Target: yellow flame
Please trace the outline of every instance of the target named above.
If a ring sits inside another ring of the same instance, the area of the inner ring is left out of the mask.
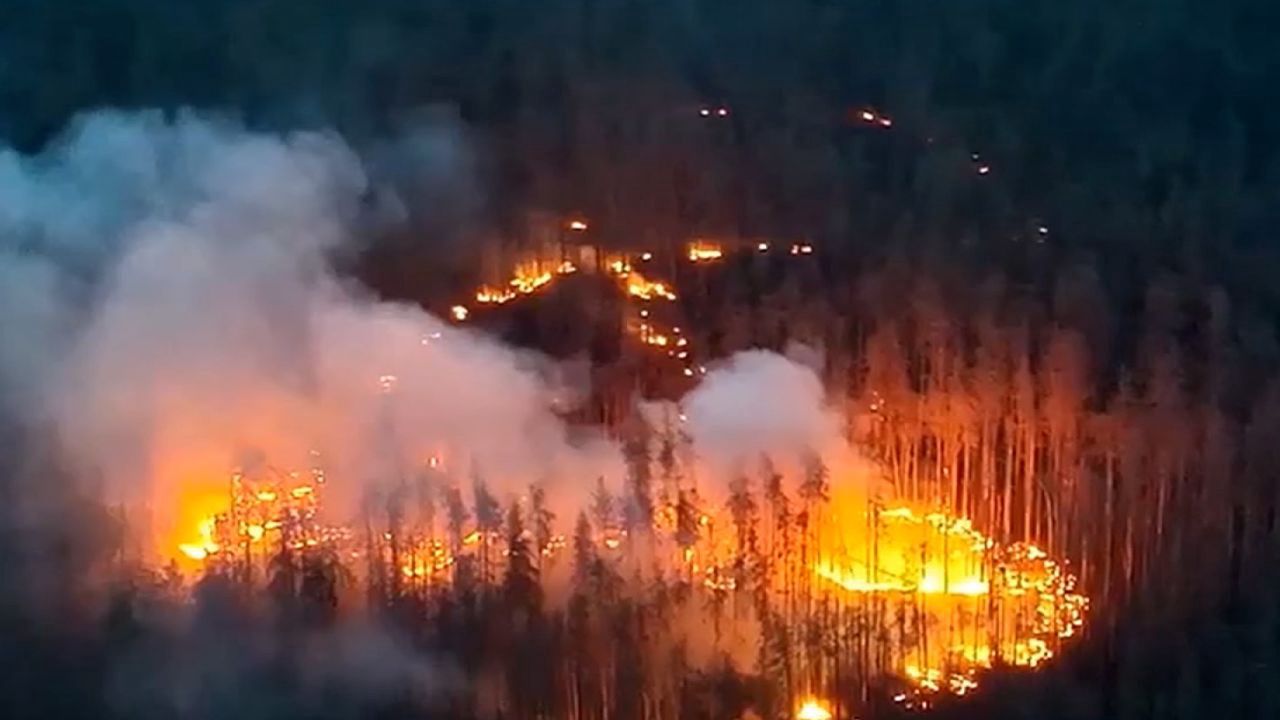
[[[474,296],[476,302],[485,305],[502,305],[524,295],[531,294],[552,282],[557,275],[564,275],[576,272],[578,268],[571,261],[563,260],[554,265],[554,270],[546,270],[551,264],[535,262],[523,263],[515,269],[513,276],[504,286],[484,285],[477,289]],[[457,320],[465,320],[467,314],[462,306],[454,306],[454,315]],[[458,311],[459,307],[464,310],[460,318]]]
[[[997,657],[1013,665],[1035,668],[1055,655],[1051,644],[1074,635],[1083,624],[1087,600],[1074,591],[1075,578],[1068,574],[1039,547],[1024,542],[1001,548],[974,528],[968,519],[937,512],[922,513],[905,506],[878,511],[874,561],[827,553],[811,566],[815,575],[852,594],[918,596],[920,600],[909,600],[917,610],[933,617],[968,617],[959,633],[930,626],[924,631],[931,636],[927,647],[940,648],[930,653],[910,649],[905,655],[901,671],[914,690],[894,699],[914,707],[926,707],[924,695],[940,692],[964,694],[976,687],[975,672],[992,666]],[[993,641],[995,627],[1017,628]]]
[[[637,272],[632,271],[626,277],[626,288],[629,295],[647,301],[655,299],[662,299],[674,301],[677,297],[667,284],[660,282],[650,282]]]
[[[704,241],[695,241],[690,243],[687,249],[687,257],[692,262],[704,262],[718,260],[723,257],[723,249],[718,245]]]
[[[831,720],[832,716],[831,712],[824,707],[820,702],[815,699],[810,699],[805,701],[796,713],[796,720]]]
[[[201,561],[218,552],[220,548],[214,537],[216,522],[215,517],[208,517],[201,520],[198,524],[199,541],[189,543],[183,543],[178,546],[179,550],[187,557],[193,560]]]

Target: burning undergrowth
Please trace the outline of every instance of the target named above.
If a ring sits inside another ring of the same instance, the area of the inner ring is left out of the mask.
[[[599,432],[568,428],[558,415],[567,393],[549,362],[407,305],[379,302],[329,269],[380,211],[367,198],[385,196],[356,152],[328,134],[263,135],[208,117],[104,113],[87,116],[41,157],[0,154],[0,408],[17,426],[50,439],[73,485],[119,511],[123,532],[104,561],[119,570],[173,565],[108,615],[108,625],[124,639],[107,680],[110,701],[123,715],[218,715],[238,711],[313,703],[305,713],[351,716],[447,703],[461,714],[502,713],[536,693],[521,684],[563,687],[570,706],[608,700],[625,681],[626,652],[655,674],[649,684],[720,664],[751,674],[780,677],[786,697],[821,692],[841,676],[840,658],[856,658],[858,678],[900,676],[909,705],[942,688],[965,693],[979,670],[1000,662],[1036,666],[1081,626],[1084,606],[1067,573],[1035,545],[997,547],[977,530],[916,498],[903,506],[851,447],[816,375],[800,362],[760,351],[714,365],[681,404],[645,406],[647,427],[620,443]],[[616,626],[649,623],[671,628],[601,652],[586,640]],[[639,273],[614,268],[637,303],[674,300],[671,290],[637,293]],[[48,483],[50,474],[35,465],[18,483]],[[672,358],[686,346],[672,329]],[[719,260],[704,248],[690,262]],[[397,623],[373,622],[389,608]]]

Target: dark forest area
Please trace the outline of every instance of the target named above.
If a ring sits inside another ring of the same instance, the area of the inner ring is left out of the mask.
[[[424,474],[412,499],[392,494],[365,511],[368,576],[358,579],[333,556],[280,553],[266,561],[264,592],[246,597],[231,576],[212,574],[196,585],[193,622],[178,630],[171,575],[94,591],[122,534],[117,517],[82,494],[42,480],[36,499],[20,497],[32,467],[59,467],[32,427],[0,417],[0,716],[80,718],[687,718],[790,717],[796,688],[827,688],[842,717],[1039,718],[1272,718],[1280,711],[1280,282],[1280,5],[1262,0],[1055,0],[366,0],[8,0],[0,5],[0,147],[31,156],[60,141],[79,114],[101,108],[211,111],[265,133],[308,128],[337,133],[364,156],[396,159],[416,127],[448,125],[467,171],[444,179],[386,170],[410,206],[396,222],[368,225],[358,250],[332,261],[380,297],[441,310],[474,282],[493,246],[519,247],[530,213],[590,217],[592,240],[608,250],[652,249],[663,264],[699,236],[812,242],[812,258],[731,253],[715,264],[669,264],[688,341],[706,364],[752,348],[818,348],[820,376],[853,441],[876,463],[899,497],[947,508],[1002,543],[1032,542],[1069,561],[1092,607],[1082,635],[1039,670],[996,666],[969,697],[944,697],[926,711],[902,708],[868,664],[844,666],[842,652],[882,642],[786,560],[816,529],[788,530],[797,515],[818,517],[828,499],[821,462],[798,472],[791,496],[766,459],[731,485],[732,588],[663,575],[642,586],[640,566],[663,530],[687,559],[704,539],[679,431],[635,429],[635,396],[680,397],[695,381],[645,368],[646,347],[629,347],[604,284],[560,287],[495,323],[517,344],[591,360],[592,397],[584,420],[608,426],[626,444],[623,488],[592,487],[552,568],[552,518],[535,487],[526,503],[493,497],[478,473],[454,487]],[[693,659],[690,644],[672,633],[696,608],[716,619],[713,657],[733,655],[719,619],[749,613],[761,629],[748,643],[759,672]],[[432,573],[401,579],[401,539],[422,536],[460,556],[473,533],[479,548],[438,587]],[[363,633],[345,616],[353,604],[377,609],[361,622],[395,632]],[[773,576],[786,577],[785,612],[764,599]],[[653,544],[611,555],[620,532]]]

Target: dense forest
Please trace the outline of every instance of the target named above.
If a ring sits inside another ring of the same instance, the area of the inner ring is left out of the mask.
[[[1081,636],[1036,673],[1000,666],[964,698],[939,698],[927,712],[956,717],[1168,718],[1273,716],[1280,705],[1280,589],[1275,581],[1280,405],[1275,191],[1280,167],[1278,8],[1269,2],[964,2],[700,0],[395,0],[350,4],[307,1],[12,0],[0,8],[0,138],[18,154],[55,144],[78,113],[101,106],[221,111],[263,131],[332,128],[368,157],[388,157],[420,127],[450,127],[448,148],[462,171],[444,178],[385,162],[387,178],[409,198],[403,219],[370,227],[361,253],[334,262],[381,295],[442,310],[476,283],[476,268],[495,246],[521,248],[531,212],[590,217],[592,241],[617,252],[654,251],[680,295],[671,307],[704,364],[750,348],[810,347],[848,438],[872,460],[897,497],[967,518],[999,544],[1033,543],[1069,563],[1092,607]],[[824,502],[819,468],[771,484],[766,462],[750,468],[723,501],[731,527],[733,589],[638,571],[640,561],[608,552],[617,532],[666,534],[681,552],[704,540],[679,433],[633,423],[636,395],[677,398],[697,381],[649,365],[650,348],[626,338],[609,292],[582,282],[513,307],[492,326],[522,344],[592,360],[593,395],[583,420],[606,423],[628,448],[624,487],[595,489],[558,550],[536,487],[515,504],[487,493],[482,477],[432,485],[414,500],[381,497],[368,513],[366,561],[355,566],[324,554],[281,552],[203,579],[189,608],[175,575],[161,572],[116,583],[120,519],[68,483],[45,482],[37,499],[22,497],[32,467],[57,479],[55,455],[36,429],[1,417],[0,704],[13,717],[402,717],[406,716],[631,718],[781,716],[798,692],[823,693],[840,717],[907,713],[871,667],[873,634],[811,577],[790,588],[784,622],[761,597],[783,504]],[[812,258],[730,252],[718,263],[680,263],[685,241],[695,235],[813,242]],[[458,555],[473,528],[481,546],[436,583],[401,576],[401,539],[423,533]],[[760,626],[746,639],[716,630],[711,650],[691,647],[688,624],[744,613]]]

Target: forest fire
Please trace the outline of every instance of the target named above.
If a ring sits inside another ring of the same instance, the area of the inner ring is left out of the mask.
[[[222,565],[239,560],[249,562],[254,555],[273,554],[282,549],[300,550],[328,545],[351,535],[348,529],[323,526],[318,519],[325,479],[324,471],[317,465],[306,472],[283,472],[271,467],[260,468],[250,476],[240,470],[233,471],[228,478],[227,490],[213,512],[207,512],[196,524],[194,541],[180,543],[176,550],[188,560]]]
[[[870,541],[849,551],[828,552],[812,567],[816,575],[855,596],[871,597],[919,615],[920,631],[928,638],[903,652],[898,672],[913,685],[913,692],[900,694],[898,701],[911,705],[930,693],[947,692],[962,695],[976,687],[975,673],[998,662],[1033,668],[1050,659],[1062,641],[1075,635],[1083,625],[1088,600],[1075,591],[1076,579],[1035,545],[1019,542],[1003,548],[974,528],[969,520],[937,512],[921,514],[906,506],[877,510]],[[850,547],[839,540],[836,547]]]
[[[518,267],[506,286],[499,287],[486,285],[479,288],[475,294],[475,301],[481,304],[503,304],[523,295],[531,294],[552,282],[557,275],[566,275],[576,272],[577,268],[571,262],[565,261],[554,267],[554,271],[540,269],[537,265]]]
[[[1034,668],[1052,658],[1062,643],[1082,629],[1088,601],[1075,591],[1075,578],[1034,544],[999,545],[961,518],[942,512],[920,512],[908,505],[862,508],[834,499],[817,524],[796,516],[797,525],[770,532],[762,590],[775,611],[827,597],[839,610],[819,623],[838,623],[845,613],[871,620],[884,644],[880,672],[899,678],[907,687],[892,698],[906,708],[927,709],[937,693],[965,695],[978,686],[978,673],[997,664]],[[250,477],[239,470],[231,474],[223,507],[199,520],[192,529],[193,540],[176,547],[185,558],[214,567],[253,568],[277,553],[313,549],[353,560],[372,547],[368,562],[388,564],[404,582],[444,588],[456,582],[457,564],[464,558],[484,582],[504,576],[515,545],[529,540],[541,566],[551,568],[572,543],[546,520],[536,521],[534,530],[506,530],[483,519],[484,496],[477,495],[477,521],[468,527],[458,491],[443,489],[452,529],[441,536],[430,513],[425,524],[394,524],[363,539],[355,528],[326,526],[318,520],[325,475],[317,465],[307,473],[261,470]],[[744,590],[740,500],[731,497],[725,506],[735,530],[716,532],[720,513],[701,511],[696,493],[681,491],[678,497],[655,508],[653,528],[661,547],[668,543],[674,567],[712,599]],[[593,540],[621,564],[630,553],[643,551],[611,514],[603,514]],[[797,579],[786,570],[810,552],[816,559],[810,567],[814,582]],[[547,518],[540,489],[524,502],[531,518]],[[806,701],[796,717],[831,717],[817,701]],[[425,465],[435,474],[444,470],[434,455]]]
[[[610,438],[628,449],[627,470],[601,478],[590,500],[578,496],[551,511],[541,477],[499,478],[503,491],[495,492],[474,457],[445,465],[439,455],[416,452],[356,511],[322,512],[327,482],[316,455],[310,472],[281,472],[264,465],[233,471],[220,498],[203,498],[179,510],[184,533],[167,547],[183,565],[253,579],[329,557],[386,597],[413,596],[430,603],[455,594],[512,592],[511,583],[540,592],[616,592],[632,598],[651,597],[657,588],[676,588],[681,610],[697,619],[690,636],[728,656],[736,633],[763,638],[734,662],[748,673],[787,667],[786,707],[808,717],[846,716],[843,696],[832,710],[806,693],[830,696],[853,677],[867,689],[887,683],[889,694],[903,709],[926,709],[942,694],[967,695],[977,687],[983,672],[1002,666],[1037,668],[1055,656],[1083,627],[1087,603],[1059,558],[1062,546],[1032,544],[1034,523],[1019,532],[993,526],[989,514],[968,518],[924,488],[923,469],[871,492],[868,475],[890,475],[888,461],[875,470],[849,463],[841,451],[882,461],[879,434],[901,406],[873,391],[854,405],[873,429],[866,437],[826,438],[812,451],[809,437],[774,471],[767,441],[742,450],[761,461],[760,471],[725,483],[693,438],[696,412],[670,412],[663,423],[646,417],[650,434]],[[606,274],[623,298],[624,326],[642,357],[692,395],[717,377],[697,352],[707,336],[682,313],[673,283],[648,279],[634,269],[653,255],[628,253],[594,259],[583,267]],[[565,261],[519,264],[506,285],[481,287],[475,302],[496,306],[536,292],[579,268]],[[392,406],[413,382],[408,368],[389,375],[380,366],[361,390]],[[413,335],[413,354],[446,352],[451,343],[437,330]],[[782,258],[814,254],[811,243],[778,242],[775,254]],[[708,246],[676,260],[699,264],[723,257],[721,248]],[[752,240],[741,252],[768,252],[771,244]],[[471,311],[458,304],[452,318],[462,323]],[[934,470],[944,480],[951,468]],[[320,517],[341,517],[331,526]]]
[[[639,272],[629,271],[624,278],[627,291],[630,296],[646,301],[659,299],[673,301],[677,299],[676,295],[667,283],[647,281]]]
[[[1268,281],[1280,268],[1271,234],[1280,123],[1271,122],[1280,64],[1263,3],[934,3],[924,15],[852,3],[354,3],[312,12],[307,3],[146,3],[44,0],[0,22],[0,337],[0,658],[6,668],[0,718],[434,718],[526,720],[901,720],[910,716],[1103,720],[1277,717],[1280,586],[1280,297]]]

